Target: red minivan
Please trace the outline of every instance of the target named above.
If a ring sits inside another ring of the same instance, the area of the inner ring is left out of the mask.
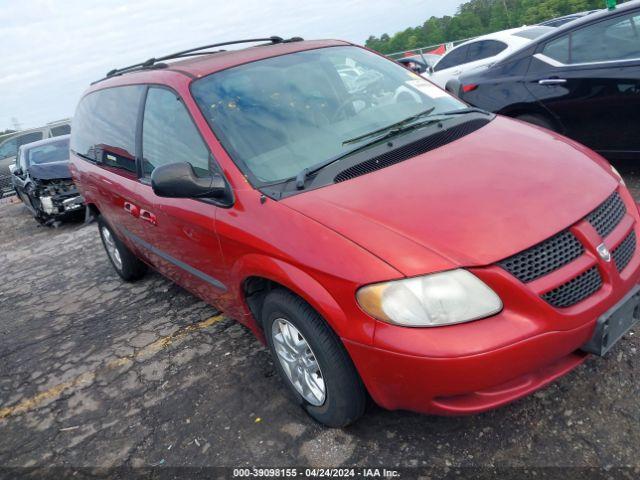
[[[362,416],[369,395],[381,407],[445,415],[470,414],[501,406],[542,387],[582,363],[589,352],[604,355],[640,318],[640,257],[636,251],[639,211],[618,173],[596,153],[553,132],[474,109],[415,74],[373,52],[342,41],[306,41],[273,37],[248,40],[253,46],[231,51],[213,49],[240,41],[189,50],[111,72],[85,92],[74,117],[71,142],[73,176],[86,201],[89,214],[97,219],[104,247],[117,273],[126,281],[140,279],[148,265],[251,329],[270,348],[276,367],[295,400],[316,420],[330,426],[345,426]]]

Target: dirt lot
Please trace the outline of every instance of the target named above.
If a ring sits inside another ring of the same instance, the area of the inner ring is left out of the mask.
[[[543,391],[497,411],[472,417],[444,418],[385,411],[373,406],[359,423],[346,430],[328,430],[314,423],[285,397],[267,351],[243,328],[154,272],[136,284],[123,284],[112,269],[101,246],[95,224],[71,223],[57,229],[39,228],[21,204],[1,204],[0,213],[0,467],[49,466],[285,466],[296,465],[333,466],[350,465],[424,467],[497,467],[594,466],[608,469],[623,466],[639,467],[640,421],[640,329],[626,337],[605,359],[595,358]],[[640,177],[628,169],[624,173],[638,197]]]

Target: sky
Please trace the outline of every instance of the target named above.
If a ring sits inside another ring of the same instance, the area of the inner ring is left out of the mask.
[[[0,0],[0,131],[14,127],[16,120],[21,128],[37,127],[49,122],[72,116],[78,99],[91,82],[104,76],[107,71],[187,48],[234,39],[276,36],[301,36],[306,39],[335,38],[363,44],[370,35],[391,34],[422,23],[430,16],[453,15],[463,0],[226,0],[138,0],[122,1],[100,0]]]

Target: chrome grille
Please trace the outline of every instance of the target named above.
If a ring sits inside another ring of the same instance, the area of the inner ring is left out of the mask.
[[[566,283],[543,295],[542,298],[554,307],[561,308],[566,308],[578,303],[591,295],[601,288],[602,284],[602,279],[597,267],[594,266]]]
[[[635,231],[632,231],[615,250],[613,250],[612,254],[616,267],[619,272],[623,271],[629,263],[635,252],[636,248],[636,236]]]
[[[527,283],[558,269],[576,259],[584,252],[584,248],[572,233],[568,231],[564,231],[541,243],[507,259],[500,262],[499,265],[521,281]]]
[[[626,213],[626,209],[624,204],[617,191],[611,195],[595,210],[586,217],[587,221],[593,226],[601,237],[605,237],[611,233],[620,222]]]

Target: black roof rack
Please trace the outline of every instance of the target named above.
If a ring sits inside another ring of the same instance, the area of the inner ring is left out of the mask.
[[[143,62],[125,67],[109,71],[104,78],[92,83],[93,84],[112,77],[135,71],[147,69],[153,69],[166,68],[168,65],[162,62],[166,60],[224,52],[226,50],[206,51],[208,49],[230,45],[245,43],[269,42],[261,45],[269,45],[281,43],[285,43],[303,41],[302,37],[293,37],[289,39],[284,39],[278,36],[272,36],[267,38],[263,38],[247,39],[223,42],[189,49],[160,57],[156,58],[151,58]]]

